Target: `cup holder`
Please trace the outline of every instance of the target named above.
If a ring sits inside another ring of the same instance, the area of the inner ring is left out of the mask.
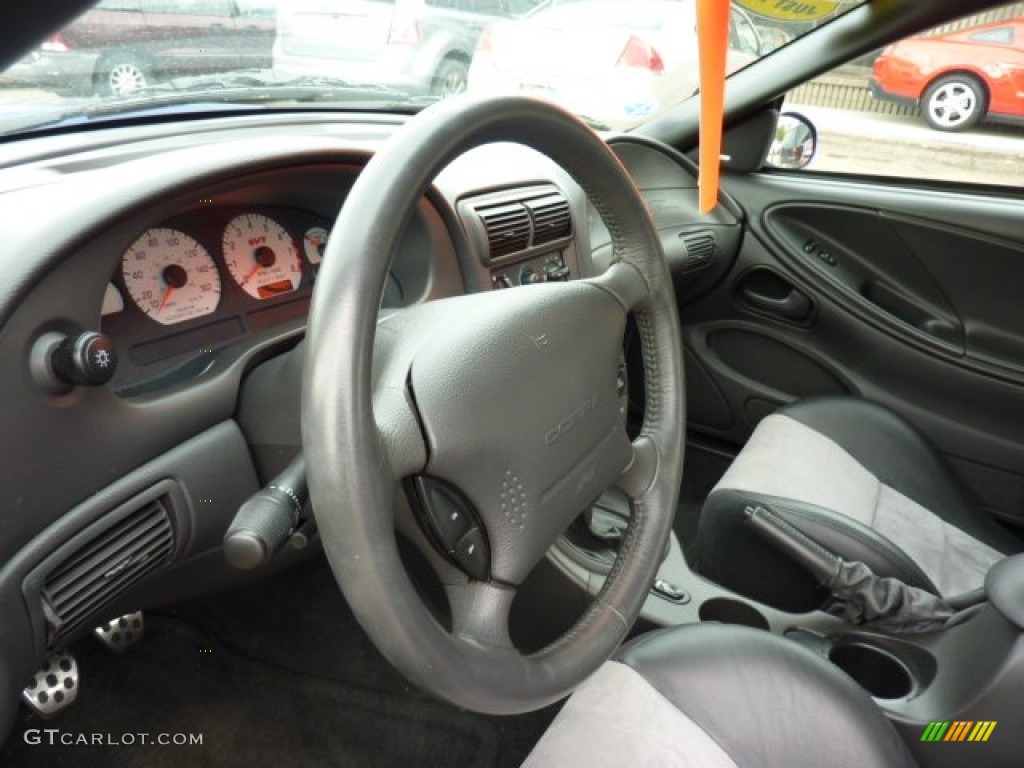
[[[728,598],[712,598],[701,604],[699,611],[699,617],[702,621],[717,622],[728,624],[740,625],[769,631],[770,626],[767,620],[758,610],[746,603]]]
[[[894,699],[909,696],[914,686],[913,679],[910,669],[899,657],[884,649],[859,641],[846,641],[840,640],[831,647],[828,656],[830,660],[873,696],[880,699]]]

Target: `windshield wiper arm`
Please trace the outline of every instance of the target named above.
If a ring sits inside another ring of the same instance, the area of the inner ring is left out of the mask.
[[[140,98],[150,99],[166,94],[198,94],[211,95],[229,92],[242,95],[260,101],[270,97],[263,95],[285,92],[296,92],[312,96],[322,94],[325,99],[336,98],[340,94],[348,95],[353,93],[368,96],[389,96],[397,100],[406,98],[410,95],[394,87],[372,83],[360,83],[327,76],[289,75],[270,70],[254,69],[207,75],[182,77],[150,85],[125,96],[124,101],[134,101]],[[112,105],[119,102],[107,102]]]

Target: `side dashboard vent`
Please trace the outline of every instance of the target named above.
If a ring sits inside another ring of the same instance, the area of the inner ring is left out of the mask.
[[[715,235],[711,232],[703,231],[680,235],[680,239],[684,249],[683,261],[681,266],[685,269],[689,269],[701,267],[711,261],[715,254],[717,245]]]
[[[525,201],[525,205],[529,209],[533,223],[533,245],[540,245],[570,236],[572,232],[572,224],[568,200],[560,194],[556,193],[541,198]]]
[[[477,208],[477,212],[483,224],[487,239],[489,254],[493,258],[523,250],[529,246],[531,231],[531,222],[529,214],[522,204],[515,202]]]
[[[57,565],[45,578],[42,590],[44,609],[50,629],[49,645],[55,645],[80,627],[115,597],[150,572],[169,561],[175,549],[174,529],[162,497],[148,503],[94,537]]]

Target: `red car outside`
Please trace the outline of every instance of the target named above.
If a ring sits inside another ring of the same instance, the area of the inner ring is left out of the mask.
[[[876,98],[919,105],[925,119],[932,128],[944,131],[963,131],[985,120],[1024,124],[1024,16],[1012,19],[937,36],[913,37],[887,47],[876,60],[870,84],[872,93]]]

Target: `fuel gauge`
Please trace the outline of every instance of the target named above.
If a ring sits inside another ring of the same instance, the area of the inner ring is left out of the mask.
[[[303,244],[305,256],[311,264],[316,265],[321,263],[326,246],[328,237],[328,233],[325,228],[317,226],[308,229],[303,238]]]

